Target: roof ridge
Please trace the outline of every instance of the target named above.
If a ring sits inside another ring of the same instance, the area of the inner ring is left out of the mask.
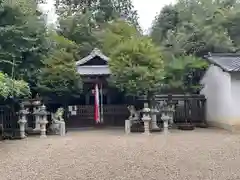
[[[108,57],[101,52],[102,51],[97,48],[95,48],[91,51],[92,52],[83,58],[77,61],[76,64],[78,66],[83,64],[90,60],[96,56],[99,56],[102,60],[107,61],[109,60],[109,57]]]
[[[224,56],[227,57],[225,56],[230,57],[235,57],[239,56],[240,58],[240,53],[208,53],[208,55],[206,55],[207,57],[216,56]]]

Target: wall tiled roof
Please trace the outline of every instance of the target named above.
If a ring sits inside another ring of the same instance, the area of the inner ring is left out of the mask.
[[[240,72],[240,54],[232,53],[220,53],[212,54],[208,53],[210,54],[204,57],[210,62],[210,63],[215,65],[219,67],[225,71],[230,72]]]

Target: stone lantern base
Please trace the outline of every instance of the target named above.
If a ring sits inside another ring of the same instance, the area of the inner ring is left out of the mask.
[[[47,137],[46,134],[46,123],[47,125],[48,121],[40,121],[40,138],[46,138]]]

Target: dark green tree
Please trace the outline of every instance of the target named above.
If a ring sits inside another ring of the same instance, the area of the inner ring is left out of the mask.
[[[208,52],[234,52],[236,48],[231,38],[230,38],[228,29],[223,25],[226,23],[229,16],[229,11],[231,10],[232,6],[230,1],[222,1],[192,0],[194,1],[186,0],[180,0],[173,6],[168,6],[164,8],[154,22],[152,29],[151,36],[156,43],[162,46],[167,51],[171,54],[177,55],[188,54],[195,54],[200,57],[204,55]]]
[[[14,80],[6,74],[4,74],[0,72],[0,99],[6,99],[12,96],[20,98],[25,97],[29,97],[31,94],[30,89],[28,85],[25,81],[21,80]]]
[[[115,47],[115,51],[111,54],[110,59],[111,59],[109,63],[112,74],[111,79],[116,86],[117,87],[128,94],[136,96],[137,95],[146,95],[150,97],[161,88],[164,77],[164,72],[163,61],[159,49],[154,45],[150,39],[143,37],[139,37],[137,38],[133,38],[120,44],[120,45]]]
[[[137,38],[142,36],[141,35],[139,31],[138,31],[136,27],[130,24],[125,21],[121,20],[117,20],[115,21],[107,24],[103,30],[99,33],[98,32],[98,36],[101,46],[101,48],[105,54],[110,55],[116,47],[117,46],[120,44],[133,38]]]
[[[45,23],[41,17],[41,13],[37,9],[37,5],[35,0],[18,0],[14,1],[10,0],[6,0],[0,4],[0,47],[1,45],[0,54],[0,61],[1,65],[0,70],[9,75],[13,78],[22,79],[30,83],[31,87],[35,86],[36,79],[39,67],[42,65],[41,60],[43,55],[47,53],[49,48],[47,39]]]
[[[91,12],[92,18],[97,24],[107,22],[121,17],[137,26],[138,26],[138,17],[137,13],[132,4],[131,0],[99,0],[101,1],[95,0],[56,0],[56,5],[57,13],[62,17],[66,17],[74,15],[77,13],[84,14],[87,12]]]
[[[51,51],[50,55],[46,57],[43,61],[44,67],[40,69],[40,71],[37,90],[42,96],[51,98],[51,99],[59,101],[65,104],[69,98],[80,94],[82,85],[81,80],[76,68],[75,61],[75,54],[78,47],[75,43],[65,38],[54,33],[52,33],[51,36],[52,41],[55,48]]]

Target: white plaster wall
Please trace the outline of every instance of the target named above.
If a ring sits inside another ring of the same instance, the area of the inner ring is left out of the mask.
[[[232,102],[233,118],[231,123],[234,124],[240,124],[240,122],[236,122],[239,121],[240,121],[240,72],[235,72],[237,73],[233,73],[231,74],[231,78],[232,90],[231,88]]]
[[[230,74],[225,72],[220,68],[216,66],[212,65],[208,68],[208,69],[203,78],[201,82],[202,83],[204,87],[200,93],[205,95],[207,101],[206,106],[206,117],[208,122],[215,122],[219,123],[228,124],[228,119],[233,115],[231,106],[232,102],[231,89],[231,76]]]

